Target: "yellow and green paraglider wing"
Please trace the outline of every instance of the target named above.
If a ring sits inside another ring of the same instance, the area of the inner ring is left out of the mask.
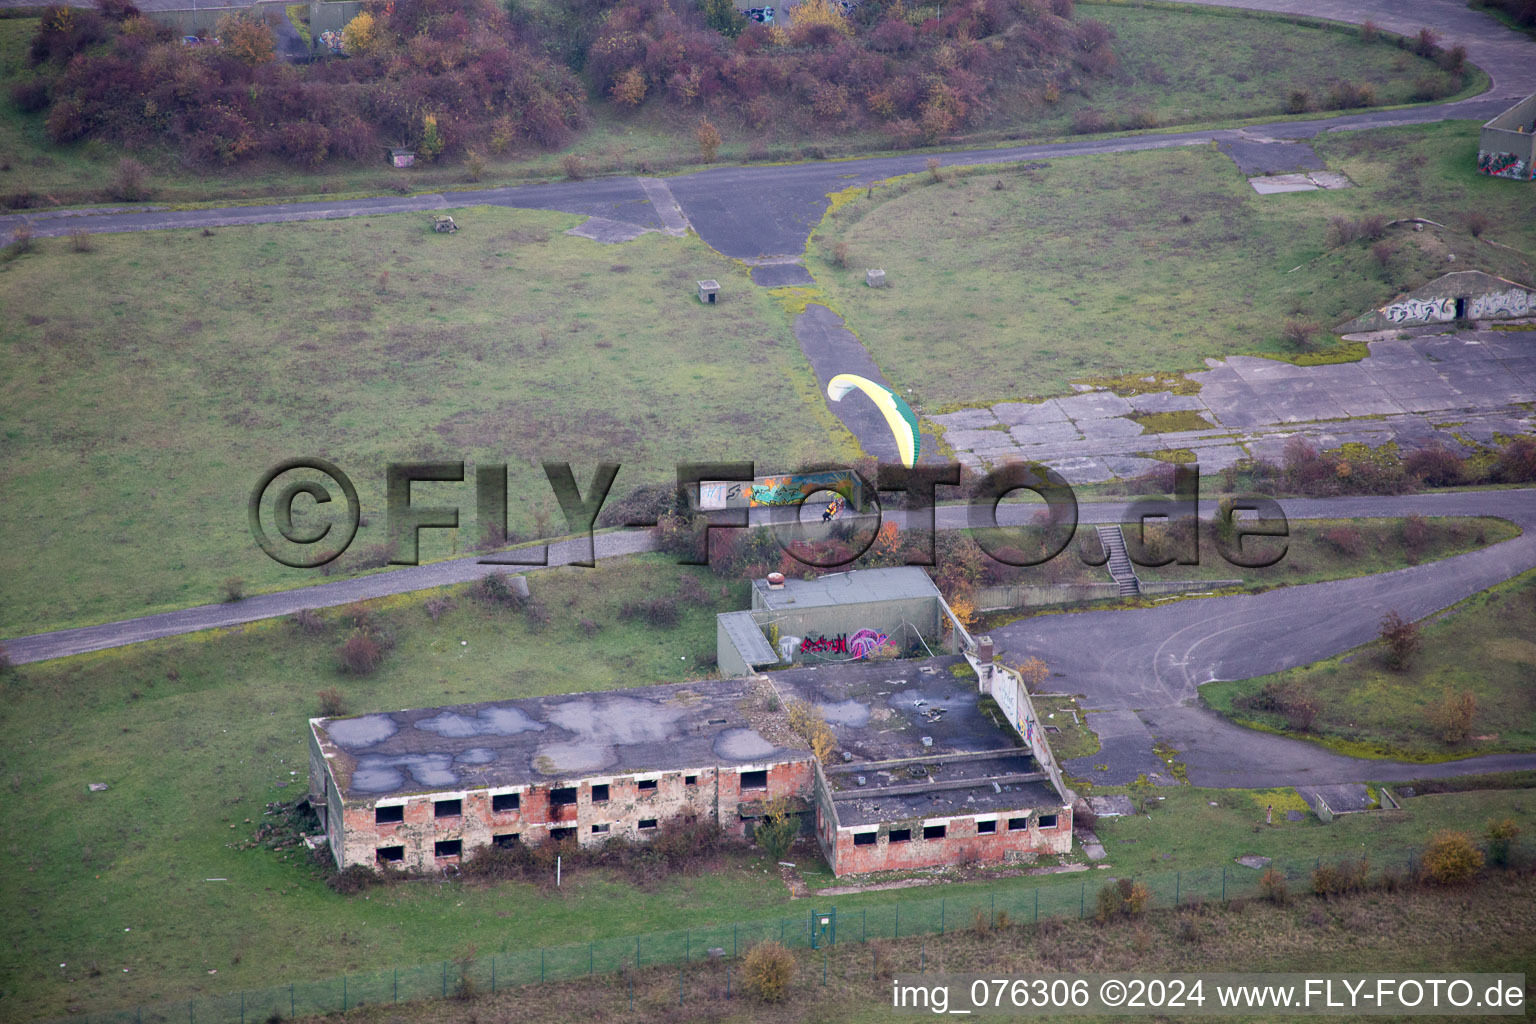
[[[882,412],[894,436],[901,461],[909,467],[914,467],[919,456],[920,440],[917,420],[909,405],[893,390],[861,376],[844,373],[830,378],[827,387],[828,398],[835,403],[853,390],[858,389],[868,396]]]

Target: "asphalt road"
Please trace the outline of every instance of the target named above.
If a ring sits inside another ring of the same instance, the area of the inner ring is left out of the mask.
[[[828,192],[922,170],[932,154],[947,165],[1007,162],[1217,143],[1234,155],[1264,163],[1264,144],[1313,138],[1319,133],[1466,118],[1487,119],[1536,89],[1536,41],[1452,0],[1229,0],[1228,5],[1288,11],[1359,23],[1370,19],[1389,29],[1412,35],[1424,24],[1440,33],[1444,45],[1465,44],[1471,60],[1488,72],[1494,81],[1488,93],[1461,102],[1300,121],[1284,121],[1240,129],[1138,134],[1098,140],[790,165],[714,168],[665,180],[685,217],[705,241],[729,257],[755,259],[798,255],[826,208]],[[657,229],[664,227],[640,178],[604,178],[584,181],[345,201],[300,202],[194,210],[45,211],[0,217],[0,238],[26,223],[37,237],[61,236],[76,230],[103,233],[149,230],[214,228],[243,224],[328,219],[487,205],[567,211]]]
[[[1096,710],[1089,720],[1103,743],[1101,753],[1068,765],[1072,774],[1107,784],[1125,783],[1142,773],[1169,773],[1151,751],[1158,740],[1181,752],[1190,780],[1198,785],[1240,786],[1400,779],[1536,766],[1536,755],[1502,755],[1438,765],[1395,765],[1334,755],[1314,745],[1244,730],[1197,706],[1197,686],[1208,681],[1250,678],[1321,660],[1374,640],[1382,617],[1391,609],[1418,620],[1536,566],[1536,491],[1519,490],[1283,503],[1288,516],[1312,517],[1323,511],[1342,517],[1492,515],[1508,519],[1526,530],[1520,537],[1456,557],[1388,573],[1228,597],[1175,601],[1158,608],[1039,616],[991,632],[999,647],[1019,657],[1038,653],[1052,664],[1054,689],[1085,694],[1084,707]]]

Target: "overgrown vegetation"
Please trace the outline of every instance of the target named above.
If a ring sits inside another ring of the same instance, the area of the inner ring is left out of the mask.
[[[1202,685],[1201,698],[1217,711],[1267,728],[1307,733],[1353,755],[1436,759],[1498,751],[1529,750],[1536,746],[1536,698],[1528,684],[1536,657],[1536,574],[1528,573],[1470,599],[1416,628],[1423,645],[1402,668],[1392,667],[1390,650],[1371,645],[1309,666],[1255,679]],[[1305,716],[1295,710],[1301,702],[1310,709]]]

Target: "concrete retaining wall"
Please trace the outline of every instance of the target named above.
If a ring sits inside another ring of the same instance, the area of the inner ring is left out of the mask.
[[[1523,100],[1485,124],[1480,131],[1478,170],[1485,174],[1519,180],[1531,180],[1536,177],[1536,94]]]

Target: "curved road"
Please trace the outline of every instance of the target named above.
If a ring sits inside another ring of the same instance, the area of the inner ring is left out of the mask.
[[[48,211],[0,217],[0,238],[26,223],[37,237],[61,236],[76,230],[103,233],[341,218],[486,205],[567,211],[648,230],[678,230],[680,216],[708,243],[727,256],[750,260],[797,257],[828,206],[828,192],[924,169],[929,152],[898,156],[778,166],[722,167],[668,179],[619,178],[344,201],[311,201],[197,210],[129,209]],[[1265,143],[1311,138],[1324,131],[1351,130],[1464,118],[1487,119],[1536,89],[1536,41],[1452,0],[1224,0],[1226,5],[1252,7],[1358,23],[1372,19],[1384,28],[1410,35],[1427,25],[1439,32],[1444,45],[1464,44],[1472,61],[1490,74],[1493,86],[1481,96],[1459,102],[1311,120],[1279,122],[1236,130],[1204,130],[1119,136],[1113,139],[937,153],[944,164],[993,163],[1212,143],[1262,147]]]
[[[1418,620],[1536,566],[1536,492],[1520,490],[1282,503],[1288,516],[1311,517],[1325,512],[1338,517],[1492,515],[1511,520],[1525,531],[1520,537],[1446,560],[1375,575],[1221,598],[1176,601],[1158,608],[1039,616],[991,631],[1000,647],[1020,655],[1038,652],[1046,656],[1065,691],[1083,694],[1104,749],[1068,765],[1073,775],[1109,784],[1127,783],[1142,773],[1168,773],[1151,749],[1158,740],[1179,751],[1191,781],[1198,785],[1245,787],[1284,784],[1400,779],[1536,767],[1536,755],[1499,755],[1437,765],[1400,765],[1337,755],[1311,744],[1244,729],[1198,706],[1197,686],[1210,681],[1250,678],[1317,661],[1375,640],[1381,618],[1391,609]]]

